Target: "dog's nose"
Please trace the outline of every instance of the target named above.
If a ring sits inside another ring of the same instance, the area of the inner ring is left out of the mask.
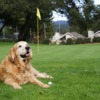
[[[26,50],[29,50],[31,48],[29,47],[25,47]]]

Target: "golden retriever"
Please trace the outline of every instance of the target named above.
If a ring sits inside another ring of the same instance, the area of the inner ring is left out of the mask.
[[[33,84],[36,84],[40,86],[41,87],[46,88],[51,87],[47,84],[45,84],[38,80],[37,77],[44,78],[53,78],[45,73],[41,73],[31,66],[33,65],[30,64],[30,60],[32,59],[32,51],[30,47],[27,42],[23,41],[19,41],[21,42],[16,43],[11,49],[7,57],[1,62],[0,69],[0,79],[2,82],[3,80],[5,84],[13,86],[13,88],[17,89],[21,89],[22,88],[21,85],[29,82]]]

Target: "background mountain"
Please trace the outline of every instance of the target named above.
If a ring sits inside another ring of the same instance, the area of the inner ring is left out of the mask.
[[[54,21],[53,23],[55,32],[59,32],[63,33],[64,32],[69,31],[70,28],[69,21],[63,21],[59,20],[61,21]]]

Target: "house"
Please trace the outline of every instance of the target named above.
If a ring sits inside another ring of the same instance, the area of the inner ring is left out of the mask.
[[[85,39],[85,36],[82,35],[76,32],[69,32],[65,33],[66,35],[66,40],[69,38],[76,39],[80,38]]]
[[[52,37],[50,41],[52,42],[50,43],[54,43],[59,44],[61,43],[60,37],[61,39],[62,34],[58,33],[60,32],[55,32],[54,36]]]
[[[52,36],[51,43],[53,43],[60,44],[62,41],[67,42],[68,37],[69,38],[73,39],[77,39],[80,38],[85,39],[85,36],[82,35],[76,32],[68,32],[64,34],[59,34],[61,33],[56,32],[53,37]]]
[[[95,33],[94,32],[94,37],[100,37],[100,30],[98,31]]]
[[[88,33],[88,38],[90,38],[92,43],[92,40],[93,42],[94,37],[100,37],[100,30],[94,33],[94,31],[89,30]]]

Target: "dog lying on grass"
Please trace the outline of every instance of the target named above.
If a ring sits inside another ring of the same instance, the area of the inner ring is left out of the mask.
[[[30,82],[30,83],[39,85],[39,86],[44,88],[48,88],[51,87],[47,84],[42,83],[42,82],[37,79],[38,77],[41,78],[53,78],[45,73],[41,73],[31,66],[33,65],[30,64],[30,60],[32,59],[32,51],[30,47],[27,42],[23,41],[19,41],[21,42],[16,43],[11,49],[9,53],[3,61],[1,62],[0,67],[0,79],[2,82],[3,80],[5,84],[10,85],[14,88],[16,89],[20,89],[22,88],[21,85]]]

